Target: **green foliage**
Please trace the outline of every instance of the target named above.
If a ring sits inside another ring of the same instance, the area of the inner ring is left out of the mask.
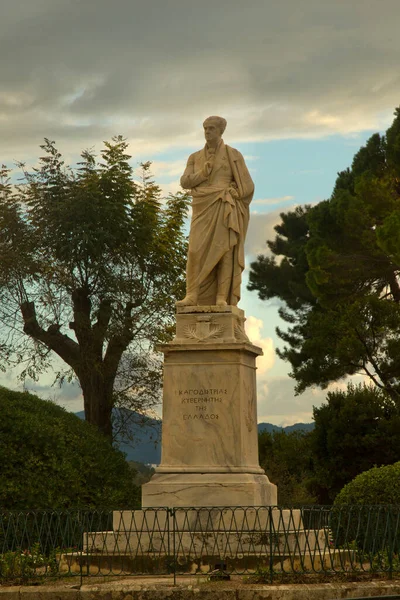
[[[277,297],[285,303],[279,314],[289,324],[286,332],[278,328],[278,333],[285,343],[284,348],[277,350],[280,356],[291,363],[293,376],[296,380],[298,393],[315,384],[324,388],[331,382],[356,373],[367,375],[373,383],[399,401],[400,367],[399,355],[400,345],[400,237],[399,233],[400,167],[400,109],[396,109],[395,120],[384,136],[375,133],[354,157],[351,168],[339,173],[331,198],[316,205],[281,215],[282,223],[275,228],[277,236],[274,242],[267,242],[273,257],[261,256],[251,266],[249,289],[257,290],[261,299]]]
[[[388,395],[381,391],[370,387],[349,385],[347,391],[328,392],[327,402],[318,408],[314,408],[315,427],[311,435],[311,448],[314,466],[314,474],[309,483],[310,489],[314,491],[320,504],[330,504],[344,486],[359,474],[375,465],[389,465],[400,459],[400,408]],[[366,500],[366,504],[375,504],[373,500]]]
[[[23,180],[17,187],[10,186],[11,171],[4,167],[0,170],[0,310],[2,363],[16,364],[22,369],[21,378],[30,377],[35,379],[50,366],[57,354],[57,379],[77,378],[82,388],[86,419],[111,436],[111,409],[120,402],[137,410],[159,402],[161,363],[153,354],[155,344],[171,339],[175,300],[184,294],[184,277],[187,245],[183,229],[188,207],[188,196],[180,193],[162,200],[160,189],[150,177],[150,163],[141,164],[141,180],[137,181],[127,153],[127,143],[120,135],[105,143],[99,161],[91,150],[82,152],[80,162],[75,170],[66,166],[54,143],[46,138],[38,167],[30,171],[22,164]]]
[[[45,508],[60,509],[81,507],[139,507],[139,490],[133,483],[132,473],[122,453],[111,447],[108,441],[94,427],[49,401],[42,400],[32,394],[15,392],[0,387],[0,462],[1,466],[0,491],[0,509],[19,510]]]
[[[307,483],[312,475],[313,462],[311,451],[311,432],[295,431],[288,433],[276,430],[271,433],[263,430],[259,435],[259,452],[260,464],[265,470],[269,478],[278,488],[278,500],[280,505],[309,504],[315,502],[315,497],[307,490]]]
[[[342,542],[344,538],[355,540],[357,548],[364,553],[372,554],[372,569],[379,570],[389,570],[398,568],[400,555],[400,461],[386,466],[374,467],[357,475],[354,479],[345,485],[335,499],[332,520],[332,528],[338,544]]]
[[[0,579],[4,582],[11,582],[15,583],[20,582],[31,581],[35,579],[40,575],[57,575],[58,568],[55,549],[47,557],[42,553],[38,543],[32,545],[31,550],[26,550],[7,551],[0,555]]]
[[[386,505],[391,504],[400,505],[400,461],[393,464],[379,467],[374,467],[357,475],[353,480],[346,484],[335,498],[335,505],[352,504],[373,505],[377,505],[381,504]]]

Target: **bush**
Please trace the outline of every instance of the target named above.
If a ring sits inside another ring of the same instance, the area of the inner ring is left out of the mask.
[[[362,504],[366,505],[387,504],[400,504],[400,461],[394,464],[380,467],[375,467],[364,472],[355,477],[352,481],[345,485],[335,499],[334,504]]]
[[[375,467],[358,475],[342,489],[335,499],[331,520],[331,526],[337,546],[352,543],[360,550],[367,554],[382,556],[384,552],[392,556],[399,555],[400,549],[400,461],[394,464],[381,467]]]
[[[83,507],[96,508],[137,508],[139,504],[139,488],[134,485],[132,472],[122,453],[112,447],[108,440],[93,427],[50,401],[44,401],[29,393],[16,392],[0,387],[0,463],[1,467],[0,490],[0,510],[53,509],[62,509]]]
[[[10,551],[0,554],[0,577],[2,582],[9,581],[14,583],[18,582],[22,583],[28,580],[36,579],[40,575],[52,574],[55,575],[58,573],[58,567],[56,554],[53,550],[51,556],[44,556],[39,548],[39,544],[34,544],[31,551],[25,550],[24,552],[18,551]]]

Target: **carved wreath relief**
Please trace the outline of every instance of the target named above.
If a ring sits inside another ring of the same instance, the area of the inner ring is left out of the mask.
[[[248,342],[249,340],[246,334],[242,323],[238,320],[233,323],[231,321],[225,325],[220,322],[216,322],[214,318],[209,315],[204,315],[197,317],[196,321],[188,324],[183,328],[182,332],[185,338],[199,342],[205,342],[215,340],[220,340],[229,336],[230,341]]]
[[[242,341],[244,342],[249,341],[249,339],[242,324],[238,321],[234,324],[234,329],[235,337],[238,341]]]
[[[206,317],[198,317],[196,323],[187,325],[184,330],[185,334],[187,338],[196,340],[200,342],[221,337],[221,335],[224,329],[222,325],[212,323],[212,318],[208,316]]]

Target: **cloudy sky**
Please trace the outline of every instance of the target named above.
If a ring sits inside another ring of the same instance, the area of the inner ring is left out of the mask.
[[[201,121],[210,114],[222,114],[229,122],[223,139],[243,152],[256,184],[247,249],[247,263],[264,250],[282,211],[329,197],[337,172],[350,165],[354,153],[374,131],[384,131],[392,120],[394,108],[400,104],[400,71],[399,0],[250,0],[246,3],[238,0],[146,0],[1,0],[0,37],[0,161],[10,166],[16,160],[34,164],[44,137],[52,138],[71,163],[82,149],[91,147],[100,150],[102,141],[120,133],[129,139],[133,163],[151,160],[157,181],[166,192],[179,190],[179,178],[189,153],[203,145]],[[282,424],[311,420],[312,406],[321,404],[326,393],[315,389],[295,398],[287,366],[275,357],[277,306],[259,301],[256,294],[243,290],[242,308],[247,312],[250,336],[265,349],[259,365],[259,420]],[[71,411],[80,407],[78,386],[47,392],[47,380],[42,381],[37,391],[55,397]],[[1,381],[14,387],[14,375],[8,372]]]

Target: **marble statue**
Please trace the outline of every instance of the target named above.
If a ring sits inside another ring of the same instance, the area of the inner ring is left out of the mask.
[[[189,157],[181,182],[183,188],[191,191],[192,199],[192,214],[186,275],[186,297],[177,303],[178,306],[237,305],[240,299],[241,274],[244,268],[244,243],[249,221],[249,207],[254,191],[254,185],[243,158],[240,152],[224,143],[222,136],[227,124],[225,119],[217,116],[210,116],[203,123],[206,142],[204,148]]]
[[[192,191],[192,215],[187,262],[186,296],[176,304],[176,335],[171,341],[156,348],[164,353],[162,459],[150,481],[142,486],[142,507],[180,507],[275,506],[277,502],[277,488],[269,479],[259,464],[258,452],[256,358],[262,354],[262,349],[252,344],[246,335],[244,311],[237,306],[240,296],[241,277],[244,266],[244,243],[249,221],[249,205],[254,192],[254,185],[240,152],[225,144],[221,137],[226,127],[225,119],[213,115],[204,121],[205,147],[189,157],[181,182],[183,188]]]

